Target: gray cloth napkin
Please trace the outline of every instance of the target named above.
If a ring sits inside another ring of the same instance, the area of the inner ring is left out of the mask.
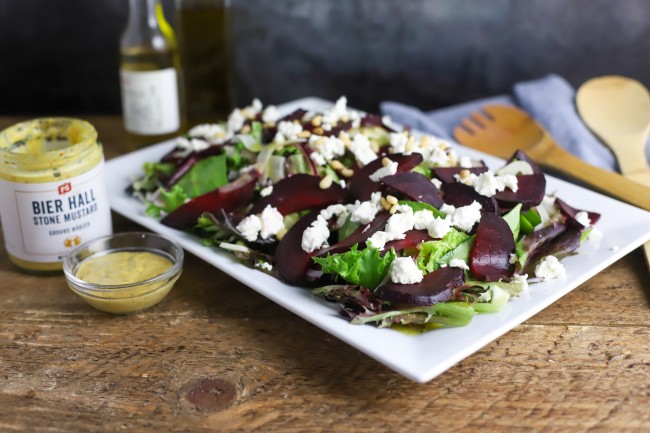
[[[574,155],[593,165],[612,170],[618,169],[615,159],[610,150],[595,137],[582,121],[575,107],[575,89],[563,78],[555,74],[551,74],[542,78],[514,84],[512,95],[501,95],[428,112],[423,112],[417,108],[394,102],[383,102],[380,107],[382,114],[390,116],[393,121],[453,141],[452,133],[453,128],[472,112],[487,104],[501,104],[518,106],[528,113],[547,129],[559,144]],[[650,149],[646,148],[646,155],[650,160]]]

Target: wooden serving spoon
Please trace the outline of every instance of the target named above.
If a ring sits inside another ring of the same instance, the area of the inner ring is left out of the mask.
[[[576,103],[579,114],[587,125],[613,152],[617,160],[622,173],[625,177],[650,187],[650,174],[645,153],[645,147],[650,131],[650,94],[644,85],[635,80],[620,76],[613,75],[594,78],[584,83],[579,89],[576,96]],[[650,241],[643,245],[648,264],[650,267]]]

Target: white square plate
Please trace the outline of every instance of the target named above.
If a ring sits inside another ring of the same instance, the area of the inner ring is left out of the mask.
[[[476,315],[467,327],[441,329],[413,336],[387,329],[379,329],[369,325],[353,325],[340,315],[336,305],[311,295],[309,289],[288,285],[266,274],[243,265],[228,253],[217,248],[202,246],[196,237],[162,225],[154,219],[145,215],[145,206],[124,192],[132,180],[141,175],[143,162],[157,161],[175,146],[173,141],[166,141],[107,161],[108,187],[111,207],[118,213],[151,230],[177,240],[185,249],[270,299],[410,379],[419,382],[429,381],[449,368],[537,313],[643,243],[650,238],[650,213],[547,175],[547,192],[554,192],[573,207],[598,212],[602,215],[596,226],[604,235],[600,242],[589,240],[580,247],[579,254],[565,258],[562,262],[568,272],[565,279],[532,284],[527,292],[518,298],[513,298],[500,313]],[[299,108],[318,110],[328,107],[333,103],[315,98],[304,98],[278,107],[285,113]],[[499,168],[504,161],[457,145],[458,152],[483,161],[493,169]]]

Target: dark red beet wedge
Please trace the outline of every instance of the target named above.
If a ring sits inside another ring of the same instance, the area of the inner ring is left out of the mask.
[[[212,191],[197,197],[184,204],[166,216],[161,221],[162,224],[179,229],[189,228],[196,224],[197,220],[202,213],[207,212],[215,214],[221,210],[231,212],[251,201],[253,197],[256,183],[259,174],[256,170],[251,170],[232,182],[225,185]]]
[[[400,240],[396,240],[387,242],[382,252],[384,254],[392,249],[394,249],[397,253],[405,249],[417,247],[420,243],[428,241],[433,239],[426,230],[410,230],[405,233],[405,238]]]
[[[494,197],[502,208],[509,209],[515,207],[518,203],[522,203],[522,209],[527,209],[533,206],[540,204],[544,196],[546,187],[546,180],[543,173],[528,175],[520,175],[516,176],[518,181],[518,187],[517,192],[507,189],[501,192],[496,193]]]
[[[473,274],[478,280],[487,281],[497,281],[501,279],[506,279],[512,276],[515,270],[515,264],[510,262],[510,257],[515,251],[515,241],[511,229],[503,218],[491,214],[487,214],[482,216],[477,228],[475,241],[471,250],[470,257],[470,269]]]
[[[348,185],[351,201],[357,200],[364,201],[370,199],[371,195],[379,189],[380,183],[372,181],[369,176],[373,174],[383,166],[382,158],[377,158],[365,166],[357,170],[350,179]],[[386,155],[390,160],[398,163],[397,173],[409,171],[422,162],[422,155],[418,153],[413,153],[409,155],[397,154]]]
[[[250,213],[260,213],[269,205],[273,206],[283,215],[287,215],[294,212],[319,207],[324,207],[328,205],[342,202],[345,197],[344,191],[339,184],[333,183],[328,189],[321,189],[319,185],[321,177],[304,174],[297,174],[281,180],[273,186],[273,189],[271,194],[256,201]]]
[[[458,181],[453,177],[458,174],[463,170],[467,170],[477,176],[489,170],[486,166],[479,167],[463,168],[461,167],[438,167],[432,169],[432,175],[444,183],[455,183]]]
[[[392,308],[400,308],[412,306],[426,306],[450,300],[456,296],[459,288],[462,288],[465,284],[465,275],[463,270],[459,268],[444,267],[439,269],[424,276],[423,280],[419,283],[411,284],[401,284],[389,282],[377,288],[376,293],[382,300],[390,302]]]
[[[302,218],[292,226],[282,239],[278,245],[274,255],[274,265],[282,279],[291,284],[304,284],[310,282],[308,272],[313,264],[312,257],[315,252],[309,253],[304,251],[301,246],[303,233],[316,219],[320,210],[313,210]]]
[[[403,196],[412,201],[420,201],[429,204],[438,209],[442,206],[443,202],[440,191],[427,177],[420,173],[414,172],[404,172],[393,175],[384,177],[380,181],[392,190],[397,192],[397,196]]]
[[[540,260],[549,255],[553,255],[559,258],[566,256],[572,253],[580,246],[581,232],[583,227],[582,225],[578,226],[568,225],[566,230],[556,237],[543,244],[528,256],[527,260],[523,268],[524,272],[530,272],[534,271],[534,267]]]
[[[442,186],[443,198],[445,203],[458,207],[470,205],[476,200],[481,206],[481,212],[495,214],[498,208],[496,201],[493,197],[488,197],[480,194],[474,190],[474,188],[464,184],[456,182],[457,183],[444,183]]]

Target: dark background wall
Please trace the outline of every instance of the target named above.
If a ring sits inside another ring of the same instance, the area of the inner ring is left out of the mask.
[[[425,109],[509,91],[513,83],[556,71],[576,86],[592,76],[614,73],[632,76],[650,86],[650,0],[232,0],[232,30],[237,101],[241,106],[257,96],[265,103],[275,103],[310,95],[333,99],[345,93],[353,106],[374,110],[380,101],[388,99],[415,104]],[[119,113],[118,40],[127,18],[127,0],[0,0],[0,114]],[[173,21],[172,0],[165,0],[169,18]]]

